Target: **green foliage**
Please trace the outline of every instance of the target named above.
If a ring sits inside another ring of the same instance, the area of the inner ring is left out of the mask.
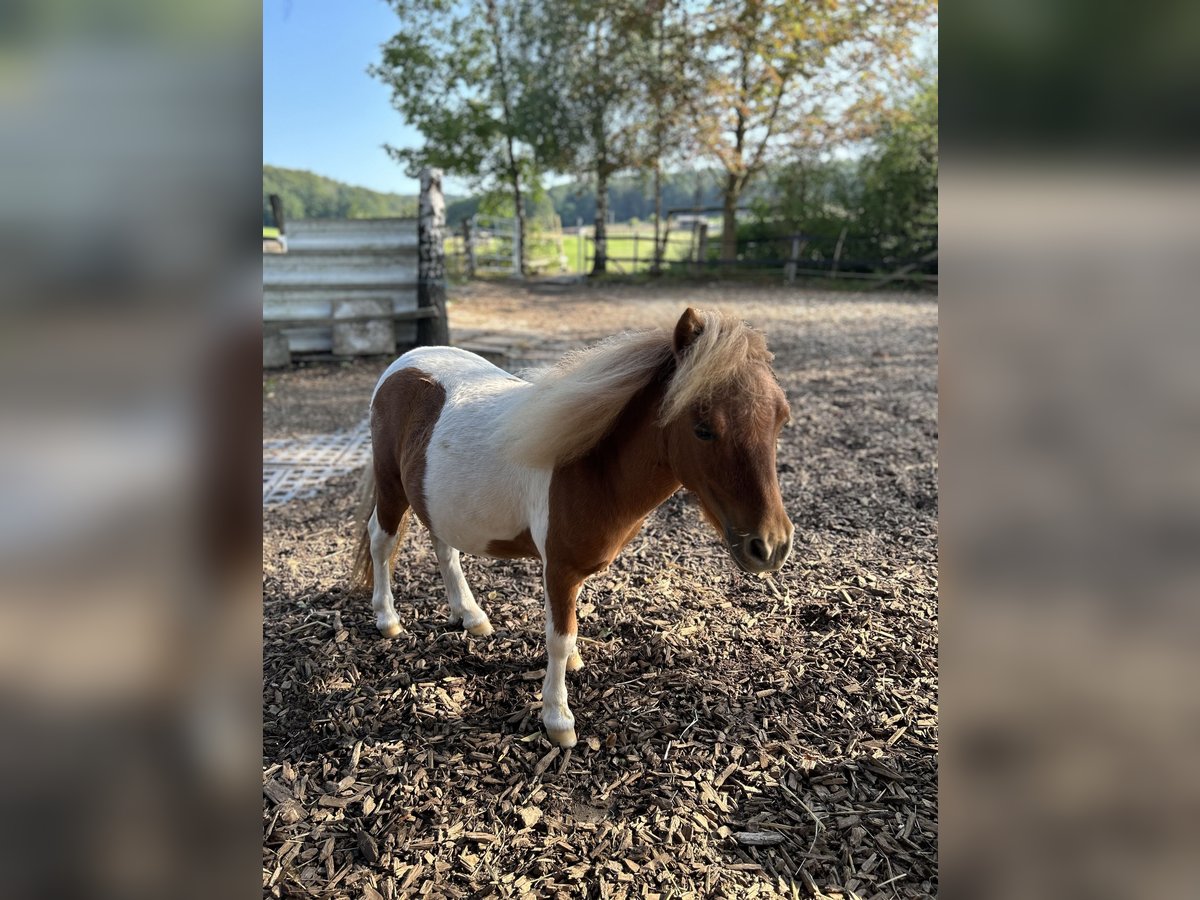
[[[469,0],[460,4],[441,0],[387,0],[400,20],[400,30],[384,45],[381,62],[369,71],[392,89],[392,105],[423,135],[424,145],[413,148],[386,147],[413,178],[426,166],[440,167],[449,174],[467,178],[486,188],[511,180],[513,163],[523,170],[530,162],[520,147],[522,135],[511,111],[520,101],[522,55],[519,46],[521,31],[529,22],[522,16],[523,0]],[[514,160],[508,157],[507,140],[514,141]]]
[[[937,247],[938,105],[937,82],[935,77],[921,84],[915,96],[901,107],[881,112],[872,149],[858,160],[796,162],[775,172],[773,197],[755,202],[755,220],[738,224],[738,255],[742,260],[787,257],[791,248],[772,245],[772,236],[800,233],[804,235],[803,258],[821,267],[838,255],[842,268],[883,268],[917,260]]]
[[[409,217],[417,216],[417,196],[375,192],[365,188],[352,186],[311,172],[263,165],[264,225],[268,220],[266,196],[277,193],[282,199],[285,221],[299,219]]]
[[[934,80],[924,85],[911,103],[888,118],[876,143],[877,149],[863,165],[863,188],[859,217],[874,233],[886,252],[914,256],[929,252],[937,244],[938,202],[938,83]]]

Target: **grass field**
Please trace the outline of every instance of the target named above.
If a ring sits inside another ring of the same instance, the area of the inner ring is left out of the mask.
[[[654,250],[653,230],[637,231],[637,238],[635,242],[633,231],[626,229],[610,230],[607,242],[609,260],[609,270],[618,273],[630,273],[648,271],[652,266]],[[587,256],[581,266],[580,235],[566,233],[563,237],[563,249],[568,261],[569,271],[583,273],[591,270],[594,247],[590,234],[582,238]],[[687,259],[690,252],[690,235],[685,232],[677,232],[672,235],[663,260],[672,261]]]
[[[562,256],[565,260],[565,270],[560,265],[557,240],[536,235],[530,241],[528,256],[536,271],[546,274],[585,274],[591,271],[594,252],[594,244],[589,231],[586,235],[566,234],[562,235]],[[615,274],[630,274],[649,271],[653,263],[654,241],[652,228],[643,228],[635,231],[627,227],[609,230],[608,242],[609,271]],[[688,259],[692,251],[692,239],[689,231],[675,230],[671,235],[663,260],[668,262]],[[489,256],[507,257],[511,251],[509,241],[500,239],[478,241],[476,248],[477,257],[480,261]],[[449,258],[463,257],[462,238],[455,235],[447,238],[446,251]]]

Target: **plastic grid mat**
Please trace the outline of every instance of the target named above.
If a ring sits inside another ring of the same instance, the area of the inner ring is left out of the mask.
[[[351,472],[365,465],[370,460],[370,437],[368,425],[365,420],[353,429],[299,439],[273,439],[263,441],[263,507],[282,505],[291,500],[313,497],[330,478]]]

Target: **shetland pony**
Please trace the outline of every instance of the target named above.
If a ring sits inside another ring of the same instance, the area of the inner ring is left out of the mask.
[[[373,460],[363,481],[362,530],[355,567],[356,583],[371,589],[377,628],[387,638],[401,630],[390,585],[395,553],[412,510],[430,531],[449,601],[450,619],[474,635],[490,635],[492,627],[463,576],[459,552],[503,558],[537,557],[543,561],[548,661],[543,688],[542,722],[551,739],[568,748],[576,743],[575,721],[567,700],[565,673],[582,667],[576,640],[576,599],[585,578],[608,566],[639,530],[647,515],[682,485],[691,491],[741,569],[755,574],[779,570],[791,550],[793,527],[783,507],[775,469],[775,442],[789,415],[787,401],[770,368],[771,357],[762,335],[731,316],[688,308],[673,329],[623,335],[565,357],[556,367],[526,382],[471,353],[451,347],[421,347],[403,355],[388,367],[377,383],[370,406]]]

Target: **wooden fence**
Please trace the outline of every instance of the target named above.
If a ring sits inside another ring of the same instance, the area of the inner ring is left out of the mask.
[[[670,209],[656,243],[653,230],[610,225],[606,230],[606,257],[608,272],[619,274],[662,271],[695,276],[736,274],[741,272],[780,273],[789,284],[799,277],[860,280],[868,288],[896,282],[936,287],[938,251],[935,240],[922,246],[903,236],[848,237],[849,228],[826,234],[788,231],[772,232],[761,229],[753,237],[739,233],[735,259],[720,259],[720,223],[704,215],[720,208]],[[595,228],[578,227],[578,271],[589,272],[595,257]]]
[[[263,282],[264,366],[285,365],[295,353],[341,356],[392,355],[416,345],[448,343],[444,253],[445,209],[440,170],[423,171],[418,218],[334,220],[305,220],[283,223],[286,252],[263,252]]]

